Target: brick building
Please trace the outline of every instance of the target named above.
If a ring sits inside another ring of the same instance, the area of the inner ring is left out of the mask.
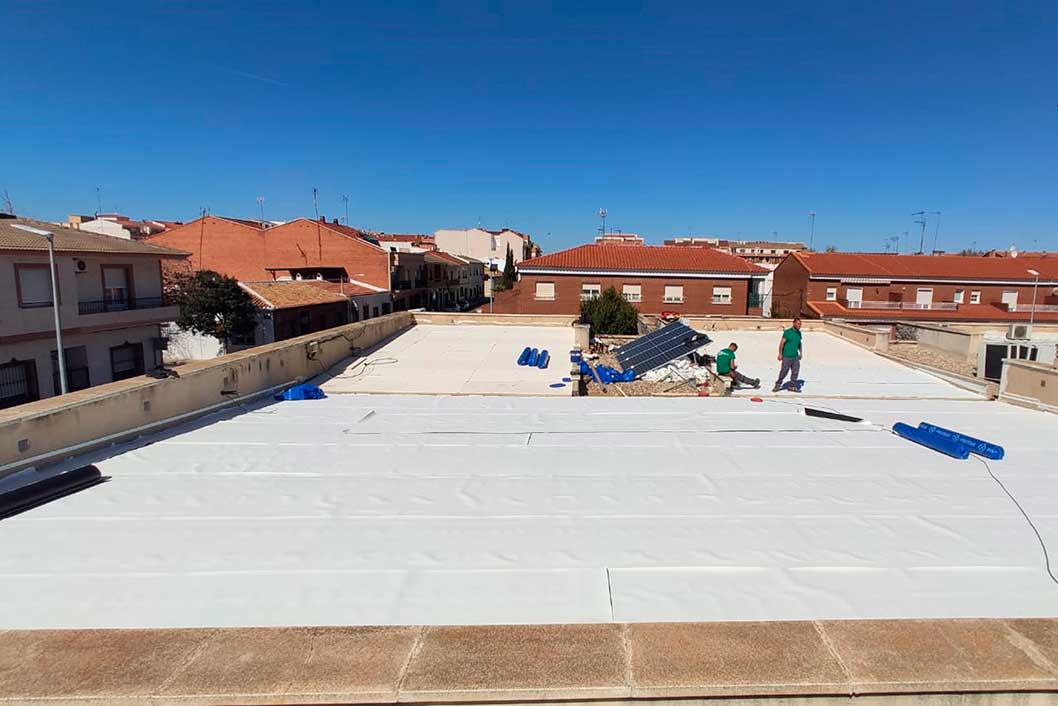
[[[794,253],[785,259],[774,272],[773,298],[776,314],[782,316],[797,314],[816,318],[945,320],[954,321],[1025,321],[1029,319],[1036,286],[1035,320],[1058,320],[1058,257],[993,258],[964,256],[895,255],[860,253]]]
[[[518,268],[518,280],[513,289],[497,294],[492,310],[503,313],[550,314],[574,314],[580,311],[580,301],[598,296],[609,287],[613,287],[642,312],[654,314],[666,311],[703,315],[761,315],[761,283],[768,272],[742,259],[708,248],[649,246],[626,244],[588,244],[525,261]]]
[[[712,247],[727,253],[738,256],[769,269],[774,269],[789,253],[806,251],[807,247],[804,243],[788,241],[753,241],[703,237],[678,237],[664,241],[665,245],[680,246],[703,246]]]

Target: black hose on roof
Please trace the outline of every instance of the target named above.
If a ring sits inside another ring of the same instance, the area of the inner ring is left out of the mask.
[[[0,519],[9,518],[63,497],[109,480],[93,465],[88,465],[64,473],[39,480],[0,494]]]

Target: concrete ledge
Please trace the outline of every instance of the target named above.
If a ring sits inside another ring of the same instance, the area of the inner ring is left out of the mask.
[[[482,312],[453,313],[445,312],[411,312],[415,323],[420,324],[445,325],[468,325],[539,326],[556,326],[565,327],[572,326],[580,319],[576,315],[512,314],[493,314]]]
[[[612,624],[422,627],[353,627],[185,630],[0,631],[0,703],[97,704],[263,704],[611,702],[742,699],[750,703],[847,702],[851,696],[887,703],[1052,703],[1058,700],[1058,619],[938,620]]]
[[[70,453],[97,448],[171,425],[192,416],[250,399],[259,394],[312,377],[350,355],[353,347],[369,347],[415,324],[410,312],[400,312],[226,355],[210,360],[193,362],[176,368],[179,377],[158,379],[142,376],[18,406],[0,411],[0,477],[28,465],[50,462]]]
[[[1058,412],[1058,368],[1038,363],[1023,360],[1007,359],[1004,363],[1001,377],[999,399],[1044,411]]]
[[[889,342],[889,333],[885,331],[880,331],[850,324],[827,320],[822,323],[822,330],[836,337],[844,339],[868,349],[877,352],[887,351]]]

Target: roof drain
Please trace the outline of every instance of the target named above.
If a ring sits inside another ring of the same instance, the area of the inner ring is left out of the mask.
[[[0,519],[6,519],[82,490],[109,480],[109,476],[105,476],[93,465],[88,465],[31,483],[0,494]]]

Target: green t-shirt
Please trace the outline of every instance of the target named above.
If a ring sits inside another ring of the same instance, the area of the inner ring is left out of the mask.
[[[716,355],[716,366],[718,374],[728,374],[731,370],[731,364],[735,357],[735,352],[728,348],[724,348]]]
[[[783,333],[783,344],[782,353],[783,357],[791,358],[795,358],[799,355],[802,337],[801,331],[792,327],[787,329]]]

